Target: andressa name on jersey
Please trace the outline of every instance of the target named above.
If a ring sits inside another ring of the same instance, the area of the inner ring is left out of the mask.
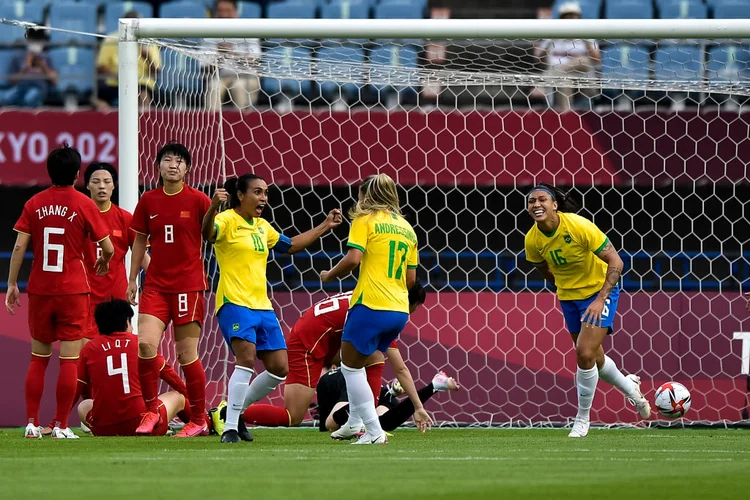
[[[389,223],[375,223],[375,234],[396,234],[401,235],[405,237],[410,241],[416,244],[417,240],[416,236],[413,231],[409,228]]]
[[[49,207],[45,206],[35,210],[40,220],[48,216],[56,216],[67,217],[68,207],[60,205],[50,205]],[[74,210],[72,214],[67,220],[72,221],[77,214]]]

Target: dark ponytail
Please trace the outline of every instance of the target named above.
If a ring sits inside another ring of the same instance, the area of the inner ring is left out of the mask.
[[[229,208],[235,208],[240,206],[241,202],[239,196],[240,192],[244,194],[248,191],[251,181],[256,180],[261,180],[265,181],[263,178],[254,174],[244,174],[239,177],[232,177],[227,179],[224,184],[224,189],[227,191]]]
[[[582,208],[578,201],[571,197],[569,190],[565,191],[548,183],[540,182],[537,186],[552,192],[555,200],[558,204],[558,212],[576,213]]]

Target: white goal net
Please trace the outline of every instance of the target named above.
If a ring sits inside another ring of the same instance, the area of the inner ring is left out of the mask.
[[[610,238],[626,263],[615,334],[605,340],[605,349],[625,372],[639,374],[649,400],[660,383],[677,380],[692,390],[693,403],[687,419],[714,423],[747,419],[748,372],[749,316],[740,292],[750,273],[750,179],[746,167],[750,162],[750,44],[740,39],[545,40],[542,28],[537,39],[149,39],[142,42],[159,48],[160,63],[151,67],[157,81],[141,103],[139,122],[141,192],[156,186],[155,152],[168,140],[181,141],[194,153],[189,183],[210,193],[228,177],[253,171],[271,184],[270,207],[264,215],[281,231],[292,236],[319,223],[330,208],[352,206],[357,182],[370,173],[385,172],[398,181],[406,217],[415,226],[420,244],[419,278],[429,287],[427,303],[412,318],[401,337],[402,352],[416,380],[426,384],[439,369],[458,378],[461,392],[436,395],[426,406],[441,423],[521,425],[563,423],[575,415],[575,353],[553,292],[525,260],[523,238],[531,223],[524,198],[532,185],[544,181],[571,188],[584,210]],[[323,288],[317,276],[341,255],[348,229],[346,224],[306,252],[269,261],[268,271],[272,300],[286,330],[321,295],[353,288],[353,277]],[[209,405],[224,397],[230,359],[215,321],[211,294],[200,352],[210,381]],[[600,423],[636,423],[636,414],[617,391],[601,382],[591,418]],[[212,287],[217,287],[218,271],[209,246],[207,259]],[[169,340],[164,353],[175,356]],[[280,391],[270,399],[281,405]]]

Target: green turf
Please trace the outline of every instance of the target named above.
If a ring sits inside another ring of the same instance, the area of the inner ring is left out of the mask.
[[[592,430],[587,439],[569,439],[565,430],[433,430],[423,436],[412,430],[397,430],[387,446],[356,447],[330,440],[327,435],[308,429],[286,430],[256,429],[256,442],[222,446],[216,437],[181,440],[166,438],[95,438],[88,436],[76,441],[25,440],[20,429],[0,430],[0,499],[168,499],[172,500],[297,499],[385,499],[404,500],[427,499],[598,499],[703,498],[746,498],[750,484],[750,430]]]

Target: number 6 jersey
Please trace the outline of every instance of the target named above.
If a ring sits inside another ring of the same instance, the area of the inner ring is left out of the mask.
[[[87,264],[84,259],[84,252],[89,240],[99,242],[108,237],[108,231],[101,219],[98,208],[92,200],[72,187],[53,186],[39,193],[26,202],[21,215],[13,228],[17,232],[30,235],[34,259],[27,289],[28,293],[51,296],[81,294],[90,292],[88,277]]]

